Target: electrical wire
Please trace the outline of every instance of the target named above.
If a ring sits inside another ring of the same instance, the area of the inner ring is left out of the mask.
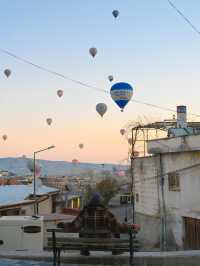
[[[5,49],[1,48],[0,47],[0,52],[5,54],[11,57],[16,59],[16,60],[24,63],[43,71],[53,75],[64,79],[80,85],[94,90],[106,93],[109,93],[109,91],[101,88],[99,88],[88,83],[77,80],[58,72],[50,69],[46,67],[42,66],[15,54]],[[134,99],[132,99],[131,102],[133,102],[151,107],[162,110],[171,112],[176,113],[176,110],[169,108],[161,106],[146,102],[141,101]],[[200,115],[192,113],[188,113],[189,115],[197,117],[200,117]]]
[[[193,168],[200,167],[200,163],[196,163],[198,164],[195,164],[182,168],[167,172],[163,173],[164,179],[167,179],[168,178],[168,174],[172,173],[173,172],[180,173]],[[136,178],[135,183],[136,184],[146,181],[155,181],[159,179],[160,177],[160,175],[153,175],[155,176],[151,176],[144,178]],[[124,183],[120,186],[129,185],[130,185],[130,182],[125,182],[127,183]]]
[[[172,8],[180,15],[183,19],[196,33],[200,35],[200,30],[192,23],[190,19],[185,16],[181,10],[180,12],[180,9],[176,6],[175,5],[171,0],[167,0],[167,1]]]
[[[83,86],[94,89],[98,91],[104,92],[108,93],[109,92],[105,90],[91,85],[81,81],[73,79],[65,75],[50,69],[40,65],[34,63],[26,59],[19,56],[4,49],[0,48],[0,52],[1,52],[8,55],[9,56],[15,58],[17,60],[30,65],[33,67],[34,67],[46,72],[59,77],[70,81]]]

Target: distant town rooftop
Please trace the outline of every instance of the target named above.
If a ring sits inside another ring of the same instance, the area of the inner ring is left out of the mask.
[[[29,196],[33,194],[33,188],[32,184],[30,185],[12,185],[0,186],[0,206],[11,204],[14,204],[25,201]],[[40,196],[51,193],[55,193],[58,192],[58,189],[41,185],[43,186],[39,187],[36,191],[36,194]]]

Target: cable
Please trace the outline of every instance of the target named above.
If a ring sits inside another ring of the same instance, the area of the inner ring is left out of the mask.
[[[198,29],[190,20],[190,19],[187,18],[175,5],[172,1],[168,0],[167,1],[172,8],[184,19],[182,20],[186,20],[185,21],[196,33],[200,35],[200,31]]]
[[[42,66],[34,63],[17,55],[10,52],[4,49],[0,48],[0,50],[1,52],[6,54],[13,58],[17,59],[17,60],[30,65],[41,70],[46,72],[57,76],[70,81],[83,86],[94,89],[99,91],[108,93],[108,91],[102,89],[80,81],[78,80],[73,79],[65,75],[52,70]]]
[[[155,108],[160,109],[167,111],[169,111],[174,113],[178,112],[174,109],[168,108],[169,107],[164,107],[157,105],[141,101],[135,100],[136,99],[132,99],[131,101],[141,104]],[[192,113],[189,112],[188,114],[192,116],[200,117],[200,115]]]
[[[59,77],[70,81],[72,82],[88,88],[94,89],[94,90],[106,93],[109,93],[109,91],[99,88],[89,84],[72,78],[58,72],[45,67],[32,62],[7,50],[0,48],[0,52],[1,52],[9,56],[14,58],[19,61],[41,70],[48,73]],[[166,111],[170,111],[171,112],[176,113],[176,110],[170,108],[164,107],[157,105],[141,101],[134,99],[132,99],[131,102],[133,102],[155,108]],[[200,117],[200,115],[191,113],[187,113],[192,116]]]
[[[195,164],[182,168],[167,172],[163,173],[164,178],[166,179],[168,178],[168,174],[172,173],[173,172],[179,172],[177,173],[183,172],[190,169],[198,167],[200,167],[200,163],[196,163],[198,164]],[[146,181],[151,181],[155,180],[156,181],[159,177],[160,179],[160,175],[157,174],[157,175],[152,176],[144,178],[139,178],[137,179],[136,177],[135,184],[136,184]],[[130,182],[125,182],[127,183],[124,183],[120,186],[126,185],[130,185]]]

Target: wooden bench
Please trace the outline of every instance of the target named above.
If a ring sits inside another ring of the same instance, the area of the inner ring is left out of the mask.
[[[52,250],[53,252],[53,264],[54,266],[58,265],[59,266],[60,264],[60,254],[61,250],[81,250],[86,249],[92,251],[101,251],[124,252],[130,252],[130,256],[132,257],[133,255],[133,251],[138,251],[140,246],[138,241],[135,237],[134,239],[132,232],[130,230],[129,238],[125,239],[121,238],[84,238],[64,236],[57,236],[56,233],[61,233],[66,235],[69,234],[62,229],[48,229],[47,232],[51,232],[52,236],[48,238],[48,250]]]

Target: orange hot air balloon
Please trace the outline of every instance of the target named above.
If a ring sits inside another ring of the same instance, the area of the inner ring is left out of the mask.
[[[47,118],[46,121],[48,125],[51,125],[52,123],[52,118]]]
[[[34,173],[34,160],[30,159],[32,160],[28,160],[27,164],[27,168],[28,168],[30,172]],[[41,172],[41,167],[36,161],[35,166],[35,173],[36,177],[40,176]]]
[[[117,176],[120,177],[124,177],[125,175],[125,171],[121,170],[117,171]]]
[[[58,97],[62,97],[63,95],[63,90],[58,90],[57,93]]]
[[[80,149],[83,149],[84,148],[84,144],[80,143],[79,146]]]
[[[5,142],[7,139],[7,135],[3,135],[2,137]]]
[[[75,166],[80,162],[76,159],[73,159],[72,162],[74,166],[75,164]]]
[[[126,130],[125,129],[121,129],[120,132],[121,135],[123,136],[125,134]]]

